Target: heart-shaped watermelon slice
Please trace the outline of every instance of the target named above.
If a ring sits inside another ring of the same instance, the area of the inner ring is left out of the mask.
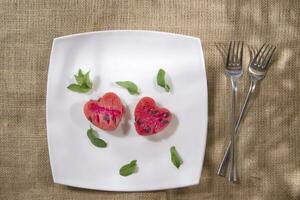
[[[171,113],[168,109],[159,107],[156,104],[155,100],[149,97],[143,97],[138,103],[135,109],[134,116],[135,114],[135,123],[134,123],[137,133],[140,135],[146,136],[156,134],[158,133],[168,126],[172,118],[172,114]]]
[[[109,92],[100,97],[98,100],[89,100],[84,106],[84,113],[87,119],[94,125],[100,128],[101,129],[109,131],[115,130],[118,126],[125,112],[125,108],[122,103],[120,99],[115,93]]]

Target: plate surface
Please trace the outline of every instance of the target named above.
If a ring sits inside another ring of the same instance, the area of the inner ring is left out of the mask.
[[[49,152],[53,178],[55,183],[84,188],[114,191],[135,191],[158,190],[194,185],[199,183],[204,157],[208,116],[207,115],[207,85],[203,54],[200,39],[193,37],[168,33],[145,31],[102,31],[65,36],[54,39],[51,53],[48,77],[47,94],[47,131]],[[114,133],[108,133],[94,127],[101,138],[108,142],[108,148],[97,148],[91,144],[86,134],[90,124],[83,114],[83,104],[90,99],[97,99],[109,90],[118,94],[128,109],[125,119]],[[134,120],[133,113],[136,103],[144,96],[154,97],[158,104],[169,109],[173,113],[174,118],[168,127],[158,135],[147,137],[139,136],[136,132],[133,125]],[[75,81],[73,76],[80,68],[84,71],[89,71],[93,82],[93,91],[87,94],[74,93],[66,88],[70,83]],[[160,67],[167,72],[172,89],[171,93],[167,93],[156,85],[156,75]],[[139,86],[141,95],[137,96],[128,95],[127,90],[121,88],[113,82],[120,80],[129,80],[134,82]],[[137,172],[130,176],[126,177],[119,176],[119,168],[132,160],[137,160],[138,168]],[[185,163],[179,169],[175,168],[170,161],[170,148],[174,145]]]

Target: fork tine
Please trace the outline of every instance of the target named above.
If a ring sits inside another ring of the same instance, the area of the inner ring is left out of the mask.
[[[238,41],[236,41],[236,48],[234,53],[235,59],[235,63],[238,61],[239,57],[239,47],[240,49],[239,45],[240,47],[240,42]]]
[[[242,65],[243,51],[243,42],[241,42],[241,47],[239,55],[239,61]]]
[[[230,59],[232,46],[232,42],[231,40],[229,47],[227,57],[226,66],[228,66]]]
[[[258,63],[261,65],[262,65],[266,59],[269,53],[273,48],[273,46],[272,45],[268,45],[263,53],[261,57],[261,62]]]
[[[269,44],[267,44],[264,49],[261,53],[259,59],[258,58],[257,62],[259,66],[262,64],[265,57],[270,49],[270,47],[273,47]]]
[[[239,53],[240,45],[240,41],[235,42],[238,44],[236,44],[236,48],[235,57],[236,57],[235,62],[238,62],[239,60]]]
[[[257,53],[256,54],[253,59],[251,63],[251,65],[257,62],[257,60],[262,50],[266,45],[268,43],[264,43]],[[249,64],[249,66],[250,66],[250,65]]]
[[[233,41],[233,46],[231,54],[231,62],[234,62],[235,61],[235,57],[236,45],[236,41]]]
[[[248,46],[250,54],[250,60],[254,59],[255,54],[256,56],[256,51],[254,47]]]
[[[240,43],[238,40],[236,43],[236,49],[234,53],[235,59],[235,60],[233,61],[238,62],[239,58],[239,53]]]
[[[262,64],[262,67],[263,69],[267,67],[270,61],[272,56],[276,49],[276,46],[271,46],[272,48],[271,47],[267,54]]]

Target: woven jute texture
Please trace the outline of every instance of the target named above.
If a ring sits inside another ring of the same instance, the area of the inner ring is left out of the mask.
[[[39,200],[48,199],[112,199],[117,200],[130,199],[161,200],[170,199],[179,200],[220,199],[225,200],[234,199],[277,200],[300,199],[300,58],[300,1],[281,0],[275,1],[219,1],[207,0],[203,1],[147,0],[124,1],[78,0],[18,0],[0,0],[0,7],[0,196],[0,200],[21,199]],[[171,32],[199,37],[203,44],[208,83],[209,105],[209,118],[207,143],[204,166],[200,185],[186,188],[154,192],[132,193],[102,192],[75,188],[53,184],[48,154],[45,111],[47,74],[51,47],[53,38],[65,35],[90,31],[109,30],[113,29],[138,29]],[[241,125],[238,143],[238,170],[240,181],[238,185],[229,184],[227,179],[216,176],[216,171],[228,138],[228,117],[230,101],[230,86],[224,74],[224,50],[230,40],[242,40],[247,44],[245,50],[244,76],[240,83],[240,95],[242,100],[249,82],[246,70],[250,58],[248,49],[257,49],[265,42],[270,42],[278,47],[266,78],[261,83],[254,100],[252,101],[246,118]]]

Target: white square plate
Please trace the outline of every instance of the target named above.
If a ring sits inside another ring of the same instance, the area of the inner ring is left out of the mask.
[[[84,188],[114,191],[136,191],[159,190],[194,185],[199,183],[204,157],[208,116],[207,115],[207,83],[202,49],[200,39],[193,37],[169,33],[146,31],[102,31],[66,36],[54,39],[50,60],[47,90],[47,126],[48,144],[53,178],[55,183]],[[114,133],[108,133],[94,127],[99,134],[108,144],[108,148],[97,148],[91,144],[86,134],[90,124],[83,114],[83,104],[90,99],[97,99],[109,90],[117,94],[128,107],[126,119]],[[174,118],[168,127],[158,135],[147,137],[140,136],[135,132],[133,112],[136,104],[143,96],[149,96],[155,99],[158,104],[169,109],[173,113]],[[68,85],[74,81],[74,76],[80,67],[84,71],[89,71],[93,82],[93,91],[87,94],[76,93],[66,89]],[[156,75],[160,67],[167,72],[172,89],[170,94],[155,85]],[[119,87],[114,82],[120,80],[129,80],[134,82],[139,86],[141,94],[137,96],[130,95],[126,90]],[[119,168],[132,160],[137,160],[138,171],[131,176],[123,177],[119,175]],[[175,168],[170,160],[170,148],[174,144],[184,162],[179,169]]]

